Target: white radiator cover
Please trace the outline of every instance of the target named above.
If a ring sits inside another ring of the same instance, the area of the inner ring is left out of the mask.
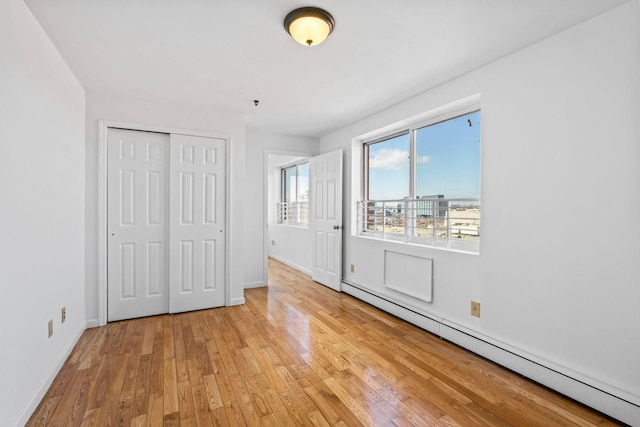
[[[432,285],[433,281],[432,277],[433,259],[389,250],[384,250],[384,286],[389,289],[430,303],[432,299]]]

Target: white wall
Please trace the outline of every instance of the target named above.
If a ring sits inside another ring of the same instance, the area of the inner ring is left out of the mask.
[[[0,426],[22,425],[29,418],[85,327],[84,280],[84,122],[85,100],[84,91],[22,0],[4,0],[0,5],[0,283],[2,289],[2,300],[0,336]],[[54,335],[48,339],[47,324],[51,318],[54,324]],[[68,315],[65,323],[61,324],[61,310],[65,305]]]
[[[189,108],[177,105],[96,94],[87,91],[86,143],[87,181],[86,226],[86,254],[87,258],[86,283],[86,316],[90,326],[97,326],[99,317],[98,296],[98,218],[101,214],[98,210],[98,121],[104,120],[188,130],[219,133],[230,136],[230,165],[228,165],[230,176],[230,229],[227,235],[230,246],[230,259],[227,265],[230,270],[230,282],[231,304],[244,304],[244,275],[245,263],[243,251],[244,193],[245,178],[244,173],[245,138],[244,131],[244,115],[221,111]]]
[[[479,256],[426,248],[419,251],[435,259],[433,303],[422,303],[383,288],[383,250],[395,244],[351,236],[351,227],[345,230],[345,266],[355,263],[355,274],[345,269],[345,280],[407,306],[510,347],[612,394],[640,405],[640,285],[640,164],[640,2],[634,1],[601,16],[322,138],[319,143],[321,153],[341,148],[346,150],[345,173],[348,178],[359,159],[350,159],[353,138],[474,94],[481,93],[482,123],[482,240]],[[353,202],[360,197],[345,185],[345,225],[351,224]],[[470,316],[470,300],[481,301],[481,319]]]
[[[263,286],[267,284],[266,259],[272,248],[270,235],[276,222],[272,220],[267,224],[267,216],[272,213],[274,203],[278,201],[274,196],[273,189],[269,190],[267,177],[265,170],[268,156],[311,156],[318,153],[318,139],[278,134],[251,130],[246,130],[246,182],[245,201],[252,207],[245,210],[245,287]],[[290,230],[293,227],[286,227],[282,239],[278,238],[277,247],[285,251],[281,260],[286,262],[290,258],[288,253],[294,253],[294,258],[291,262],[294,266],[298,260],[295,256],[300,255],[299,251],[291,250],[296,246],[304,249],[305,245],[301,240],[300,230],[307,231],[303,229]],[[264,231],[268,224],[269,230],[269,235]],[[309,242],[308,247],[309,255],[312,249]],[[273,173],[273,168],[269,171]]]

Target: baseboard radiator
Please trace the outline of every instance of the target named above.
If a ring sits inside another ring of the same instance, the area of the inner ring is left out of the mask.
[[[627,424],[640,427],[640,397],[630,394],[598,381],[530,354],[446,320],[407,307],[383,295],[379,295],[355,283],[342,281],[342,291],[460,346],[537,382]]]

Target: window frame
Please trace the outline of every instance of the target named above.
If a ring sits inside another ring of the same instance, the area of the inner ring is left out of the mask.
[[[293,202],[293,200],[287,200],[287,182],[288,184],[287,175],[287,171],[295,167],[296,185],[295,191],[297,192],[292,194],[296,195],[297,193],[298,180],[297,173],[297,165],[292,165],[290,166],[280,168],[281,181],[280,198],[280,202]]]
[[[411,142],[412,138],[409,129],[407,129],[387,134],[382,137],[369,141],[363,142],[363,168],[364,172],[363,177],[363,182],[364,200],[369,200],[369,153],[369,147],[372,145],[390,140],[395,138],[401,136],[409,134],[409,143],[410,141],[409,151],[411,157]],[[411,162],[410,160],[409,175],[411,181],[412,167]]]
[[[468,108],[459,110],[449,114],[443,114],[435,116],[429,119],[409,124],[404,129],[386,134],[377,138],[363,141],[363,200],[369,200],[369,146],[379,143],[404,135],[408,134],[409,136],[409,199],[414,199],[418,196],[416,195],[417,185],[416,142],[416,132],[423,128],[441,123],[470,114],[481,111],[480,105],[473,105]]]
[[[434,236],[433,241],[416,239],[413,231],[409,231],[410,226],[415,226],[416,218],[410,219],[409,227],[405,227],[404,232],[397,234],[390,232],[372,232],[364,228],[364,201],[369,202],[370,191],[369,184],[370,171],[369,166],[371,146],[399,136],[409,134],[409,197],[402,199],[410,203],[417,201],[417,156],[417,133],[420,129],[478,112],[482,121],[482,109],[480,103],[480,95],[478,94],[402,121],[395,126],[388,126],[383,129],[369,133],[357,142],[361,148],[360,197],[360,201],[356,200],[358,208],[354,217],[356,227],[354,231],[355,236],[404,244],[413,244],[423,247],[428,247],[478,255],[480,251],[480,236],[481,212],[477,219],[478,228],[477,241],[471,242],[476,246],[470,248],[456,239],[450,238],[448,233],[444,244]],[[482,199],[481,183],[482,178],[482,135],[480,145],[478,198],[452,198],[447,200],[472,201],[481,211]],[[455,224],[450,221],[448,227],[454,228]],[[405,204],[406,209],[411,204]]]

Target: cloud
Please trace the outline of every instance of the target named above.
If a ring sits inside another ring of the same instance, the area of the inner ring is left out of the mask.
[[[375,152],[375,156],[369,160],[369,167],[376,169],[393,170],[408,167],[409,161],[409,152],[396,149],[380,149]]]
[[[409,164],[409,152],[397,149],[380,149],[375,152],[374,157],[369,160],[369,167],[373,169],[394,170],[405,168],[408,168]],[[417,163],[425,163],[427,162],[432,158],[429,156],[422,156],[417,158]]]

